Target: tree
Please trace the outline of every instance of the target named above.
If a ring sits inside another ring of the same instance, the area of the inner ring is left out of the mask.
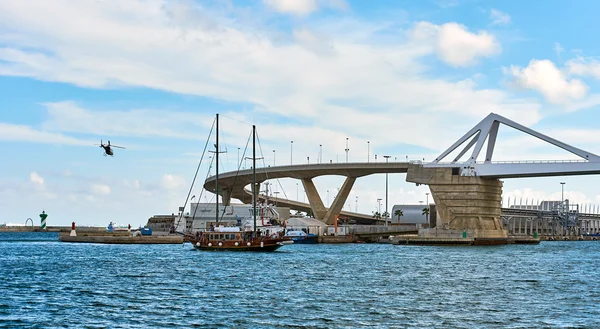
[[[429,224],[429,215],[430,211],[429,207],[426,207],[422,209],[422,214],[426,216],[426,223]]]
[[[400,219],[403,215],[403,210],[401,209],[399,209],[395,211],[394,215],[398,217],[398,223],[400,223]]]
[[[381,214],[378,212],[374,212],[373,217],[373,218],[377,219],[381,219]]]

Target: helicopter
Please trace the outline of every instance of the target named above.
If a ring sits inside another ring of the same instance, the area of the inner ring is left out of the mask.
[[[102,140],[101,139],[101,144],[94,144],[101,147],[104,149],[104,156],[111,155],[109,156],[114,156],[114,154],[112,148],[118,148],[125,149],[125,147],[123,147],[115,145],[111,145],[110,141],[109,140],[107,144],[103,144]]]

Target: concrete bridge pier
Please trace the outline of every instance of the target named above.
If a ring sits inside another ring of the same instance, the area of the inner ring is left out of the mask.
[[[347,177],[330,207],[327,212],[323,220],[327,225],[334,225],[335,219],[340,213],[346,201],[354,183],[356,181],[356,177]]]
[[[307,196],[312,212],[314,217],[320,220],[324,219],[327,213],[327,209],[324,205],[322,200],[311,178],[302,178],[301,180]]]
[[[460,168],[425,168],[421,165],[411,164],[408,169],[406,181],[421,184],[427,184],[430,188],[432,196],[436,204],[438,215],[435,229],[421,229],[418,234],[422,238],[466,238],[472,238],[474,244],[507,244],[507,232],[503,229],[500,219],[501,214],[502,184],[501,180],[470,176],[459,176]]]

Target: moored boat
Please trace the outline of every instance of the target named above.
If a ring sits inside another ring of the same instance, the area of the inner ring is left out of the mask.
[[[281,234],[265,235],[259,232],[247,231],[243,231],[238,227],[215,227],[214,231],[198,232],[196,238],[190,241],[196,249],[202,250],[225,251],[274,251],[287,244],[293,243],[292,239],[284,238]]]
[[[283,232],[274,230],[264,231],[257,229],[257,200],[256,167],[256,129],[254,124],[252,128],[253,148],[253,176],[252,191],[253,201],[252,214],[253,224],[251,229],[246,226],[221,226],[213,227],[209,230],[204,232],[197,232],[192,236],[187,236],[186,241],[191,242],[195,249],[211,251],[274,251],[287,244],[294,243],[291,239],[283,236]],[[216,119],[217,134],[215,147],[216,171],[216,184],[215,193],[218,193],[218,157],[219,152],[218,113]],[[217,218],[216,222],[218,223],[219,207],[218,198],[217,196],[216,209]]]
[[[288,238],[292,240],[295,244],[314,244],[318,243],[318,236],[315,234],[307,233],[301,230],[288,230],[284,236],[284,238]]]

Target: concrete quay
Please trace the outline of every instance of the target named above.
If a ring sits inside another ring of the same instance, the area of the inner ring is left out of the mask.
[[[71,226],[47,226],[46,229],[41,229],[40,226],[0,226],[0,232],[71,232]],[[106,227],[77,227],[77,231],[82,233],[89,232],[106,232]]]
[[[125,231],[123,232],[85,233],[77,232],[77,236],[70,236],[70,233],[62,232],[59,235],[59,241],[63,242],[78,243],[90,243],[113,244],[183,244],[184,240],[183,236],[179,235],[150,235],[146,236],[142,235],[131,235],[130,232]]]

